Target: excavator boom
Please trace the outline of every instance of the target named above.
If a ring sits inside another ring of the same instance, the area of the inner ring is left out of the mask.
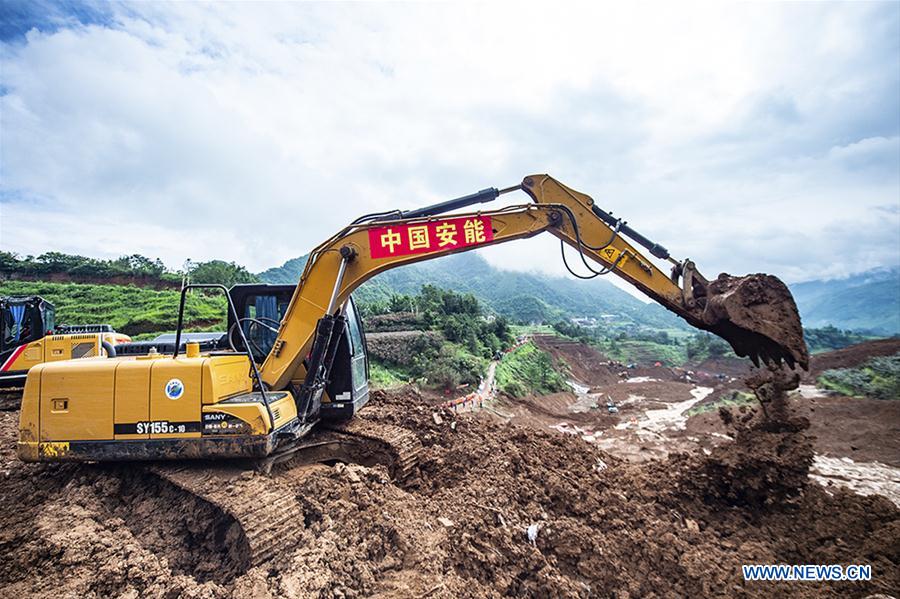
[[[173,355],[126,356],[107,360],[37,365],[28,375],[20,418],[19,455],[26,459],[150,459],[192,457],[269,457],[285,444],[304,438],[321,419],[339,420],[351,417],[367,400],[366,357],[359,320],[350,301],[351,293],[368,279],[390,268],[549,232],[560,239],[567,268],[565,245],[580,263],[582,279],[614,273],[696,327],[713,332],[730,342],[737,354],[768,363],[808,366],[808,356],[796,307],[786,286],[773,276],[757,274],[739,278],[722,275],[710,283],[689,260],[674,260],[667,251],[596,205],[591,197],[569,188],[547,175],[534,175],[507,189],[488,189],[469,196],[413,210],[382,213],[361,217],[313,250],[286,309],[274,314],[275,297],[268,313],[281,319],[263,318],[260,303],[254,316],[239,314],[229,299],[231,330],[239,332],[243,349],[202,355],[197,345],[179,356],[184,293]],[[462,213],[455,212],[515,191],[524,192],[531,202],[490,210]],[[267,350],[249,346],[243,329],[255,326],[267,329]],[[673,265],[672,274],[665,273],[637,248]]]
[[[270,353],[261,368],[262,379],[273,388],[282,389],[292,381],[308,380],[303,362],[313,349],[314,332],[321,318],[333,314],[359,285],[380,272],[402,265],[550,232],[576,250],[576,255],[590,275],[615,274],[696,327],[712,332],[728,341],[738,355],[750,357],[758,365],[759,361],[808,366],[808,355],[796,306],[786,286],[772,275],[754,275],[739,278],[722,275],[710,284],[689,260],[675,261],[664,247],[653,242],[598,207],[589,196],[570,189],[546,174],[526,177],[520,185],[502,190],[493,189],[417,210],[379,214],[360,219],[316,248],[311,254]],[[492,200],[503,193],[524,190],[533,203],[493,210],[442,217],[445,212]],[[674,266],[672,275],[663,272],[634,246],[626,236],[649,251],[656,258],[669,260]]]

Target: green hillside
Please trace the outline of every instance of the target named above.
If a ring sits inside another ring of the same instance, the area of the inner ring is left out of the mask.
[[[180,292],[172,290],[156,290],[132,286],[12,281],[1,281],[0,286],[0,295],[9,296],[39,295],[55,305],[57,324],[110,324],[118,331],[132,336],[176,330]],[[211,296],[195,293],[188,298],[185,311],[186,330],[214,329],[224,331],[225,301],[221,295]]]
[[[300,277],[309,255],[305,255],[300,257],[289,260],[280,267],[274,267],[262,272],[257,275],[260,279],[267,283],[274,284],[296,284]]]

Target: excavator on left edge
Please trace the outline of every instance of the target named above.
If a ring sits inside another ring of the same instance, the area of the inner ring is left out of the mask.
[[[116,332],[109,324],[67,325],[56,325],[55,305],[39,296],[0,297],[0,388],[20,387],[24,384],[29,369],[41,363],[100,356],[116,357],[115,345],[131,341],[129,336]]]

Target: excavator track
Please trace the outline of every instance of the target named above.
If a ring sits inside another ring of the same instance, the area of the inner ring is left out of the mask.
[[[422,447],[418,438],[409,430],[391,425],[378,423],[359,417],[350,421],[329,427],[330,432],[353,440],[356,456],[352,461],[366,465],[381,463],[386,465],[394,482],[401,485],[407,485],[413,482],[418,471],[419,457]]]
[[[301,539],[304,528],[303,507],[297,496],[296,486],[310,470],[303,467],[316,463],[347,462],[370,466],[381,463],[386,466],[396,484],[408,484],[416,475],[421,445],[416,436],[404,429],[358,418],[349,422],[324,427],[303,440],[260,463],[245,462],[228,464],[204,462],[155,463],[147,467],[148,471],[196,497],[213,505],[232,518],[238,525],[241,533],[225,540],[236,545],[230,548],[230,553],[249,568],[271,561],[275,555],[294,548]]]
[[[22,386],[12,387],[0,388],[0,411],[7,411],[18,410],[20,406],[24,389]]]

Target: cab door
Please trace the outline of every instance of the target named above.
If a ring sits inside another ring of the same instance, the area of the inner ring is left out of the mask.
[[[367,351],[363,329],[359,315],[351,298],[347,302],[347,316],[348,322],[347,326],[349,335],[351,355],[351,380],[354,403],[358,403],[361,398],[368,396],[368,386],[369,372]]]
[[[23,372],[44,361],[44,332],[39,308],[33,300],[23,301],[3,301],[0,317],[0,372]]]

